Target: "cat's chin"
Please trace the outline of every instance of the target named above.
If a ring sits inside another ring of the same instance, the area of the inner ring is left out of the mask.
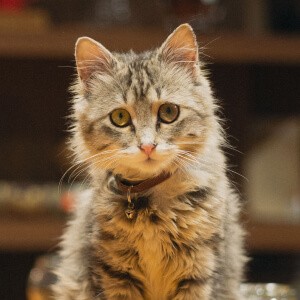
[[[168,172],[173,173],[174,171],[171,167],[171,166],[170,162],[162,161],[149,158],[131,165],[130,166],[126,165],[120,165],[113,171],[117,174],[121,174],[124,178],[135,179],[135,180],[142,179],[140,180],[145,179],[153,177],[158,175],[163,172]]]
[[[154,173],[160,172],[161,167],[162,163],[159,161],[154,159],[148,158],[139,164],[139,168],[142,170],[144,170],[150,172],[157,171]]]

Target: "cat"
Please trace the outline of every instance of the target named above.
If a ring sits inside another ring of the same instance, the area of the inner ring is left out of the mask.
[[[78,38],[75,54],[78,77],[72,88],[74,95],[72,117],[73,121],[71,147],[75,154],[77,163],[86,166],[90,179],[91,188],[84,193],[76,205],[76,211],[63,236],[60,251],[61,262],[56,271],[58,279],[53,288],[56,300],[128,299],[167,300],[219,300],[242,300],[239,289],[246,259],[243,248],[243,230],[239,224],[240,201],[226,176],[226,160],[222,149],[226,142],[217,112],[218,106],[211,89],[203,63],[199,59],[198,46],[194,32],[188,24],[183,24],[173,31],[161,46],[155,50],[137,54],[132,51],[124,54],[112,53],[101,44],[87,37]]]

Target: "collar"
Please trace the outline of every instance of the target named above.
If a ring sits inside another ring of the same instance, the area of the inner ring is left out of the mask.
[[[163,172],[163,173],[159,174],[158,176],[141,181],[129,181],[118,176],[115,177],[118,189],[125,193],[140,193],[145,191],[163,182],[169,178],[170,178],[171,174]]]
[[[141,181],[130,181],[123,179],[119,176],[115,176],[116,183],[119,190],[127,194],[127,199],[128,205],[126,211],[125,209],[125,213],[128,219],[133,219],[136,214],[135,203],[135,201],[139,199],[132,199],[131,194],[133,194],[135,198],[137,193],[139,193],[143,192],[163,182],[169,178],[170,178],[171,174],[163,172],[163,173],[159,174],[158,176]]]

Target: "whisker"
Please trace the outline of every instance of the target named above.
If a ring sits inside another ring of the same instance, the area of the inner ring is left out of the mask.
[[[102,165],[106,160],[110,161],[108,160],[112,158],[113,157],[107,158],[105,159],[107,160],[100,159],[89,164],[83,169],[79,171],[73,179],[69,188],[69,190],[71,189],[74,183],[79,176],[90,168],[94,166],[96,166],[101,163]],[[87,174],[84,179],[89,178],[89,174]],[[106,168],[106,167],[107,163],[106,165],[102,168]],[[116,157],[117,157],[117,155],[113,155]],[[82,183],[81,181],[81,185],[82,187]],[[116,160],[115,158],[114,162]]]
[[[174,161],[182,172],[186,175],[187,178],[192,178],[192,175],[185,169],[189,167],[190,166],[186,164],[186,162],[178,157],[176,157]]]
[[[225,169],[226,171],[231,173],[237,175],[243,179],[248,182],[249,181],[246,177],[239,173],[229,168],[226,165],[218,164],[212,159],[205,159],[204,161],[203,157],[199,156],[200,157],[195,157],[191,151],[186,151],[178,149],[179,154],[178,155],[183,159],[190,162],[190,163],[193,162],[199,165],[203,164],[207,164],[209,168],[212,165],[217,166]]]
[[[190,142],[176,142],[177,145],[203,145],[207,143],[203,142],[196,142],[192,141]]]
[[[182,156],[178,156],[181,161],[184,162],[185,166],[187,166],[191,168],[194,168],[195,166],[194,162],[191,161],[186,158],[187,157]]]
[[[189,159],[183,155],[178,154],[177,157],[181,159],[181,160],[185,162],[185,164],[186,164],[191,167],[193,167],[195,166],[191,163],[195,163],[197,161],[194,161],[190,159]]]
[[[88,164],[89,161],[99,156],[107,154],[112,153],[119,151],[119,149],[109,149],[111,150],[106,150],[99,153],[97,153],[82,160],[80,160],[76,162],[70,167],[65,171],[61,178],[59,182],[58,189],[59,193],[61,193],[62,184],[65,177],[72,169],[74,169],[70,175],[69,176],[68,183],[70,183],[70,178],[74,176],[81,167],[84,167],[84,170],[88,169],[86,168],[88,167],[83,165]],[[81,171],[80,169],[80,173],[82,173]],[[74,181],[75,180],[71,181],[74,182]]]

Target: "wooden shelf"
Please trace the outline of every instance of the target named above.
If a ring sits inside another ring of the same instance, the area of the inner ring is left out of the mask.
[[[269,224],[266,223],[262,224],[249,224],[247,228],[248,232],[247,241],[248,248],[252,251],[263,252],[279,252],[300,253],[300,224]]]
[[[141,51],[155,47],[161,44],[169,33],[157,28],[130,28],[126,27],[102,28],[95,29],[94,27],[78,26],[71,27],[60,27],[49,30],[29,33],[7,32],[0,32],[0,57],[5,58],[31,58],[60,59],[73,59],[74,46],[77,38],[81,36],[89,36],[103,43],[107,48],[117,51],[125,51],[131,49],[137,51]],[[220,32],[212,34],[198,34],[198,40],[205,59],[212,62],[239,63],[276,63],[289,64],[300,63],[300,37],[296,35],[294,36],[277,36],[272,35],[252,36],[241,33],[228,33]]]
[[[27,218],[23,217],[15,218],[0,218],[0,250],[5,251],[51,251],[57,244],[65,226],[65,220],[61,218],[47,216],[49,217],[35,217]],[[247,231],[248,231],[246,243],[248,250],[252,252],[275,252],[296,253],[300,253],[300,224],[295,225],[281,224],[253,224],[249,223],[247,226]]]
[[[65,222],[62,218],[46,216],[32,217],[27,217],[22,216],[13,218],[5,217],[1,217],[0,222],[0,249],[3,251],[50,251],[57,246],[65,224]]]

